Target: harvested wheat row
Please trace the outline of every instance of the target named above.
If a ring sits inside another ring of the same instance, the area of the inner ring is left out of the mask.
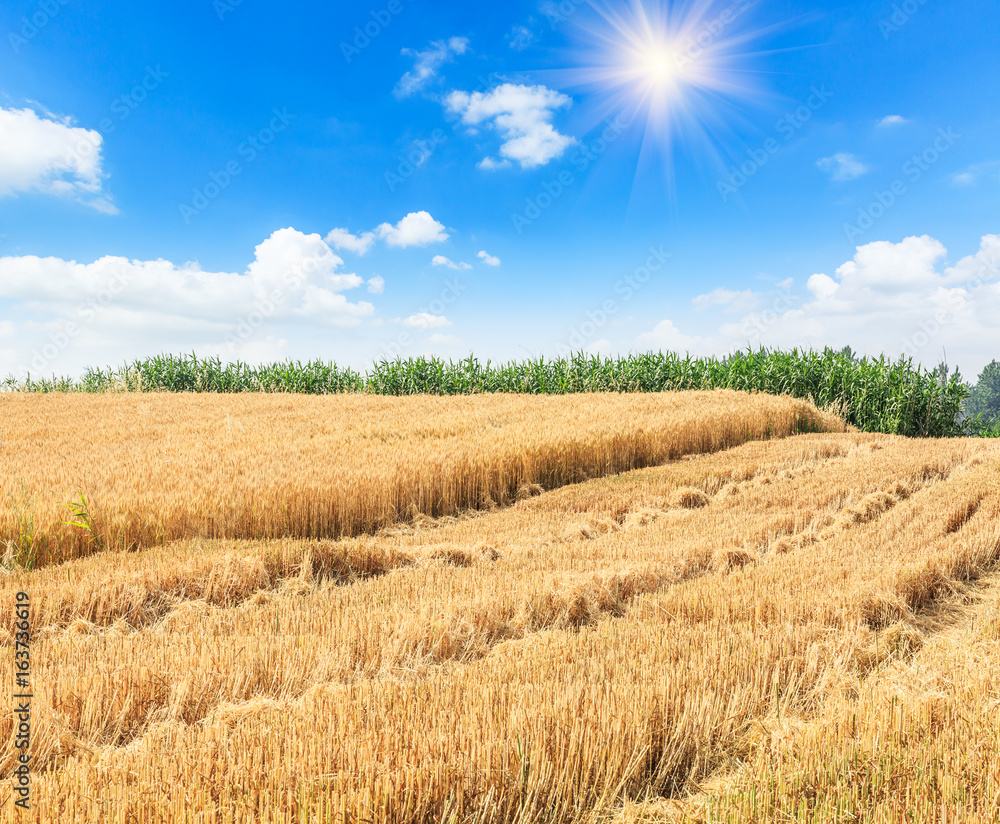
[[[936,613],[1000,560],[1000,450],[978,441],[911,441],[894,436],[810,435],[740,447],[524,497],[512,507],[462,519],[422,520],[344,541],[184,541],[144,553],[99,555],[10,577],[1,590],[9,603],[16,587],[32,592],[38,632],[34,647],[36,811],[24,821],[184,821],[199,812],[206,821],[546,822],[649,821],[721,820],[696,793],[708,779],[751,764],[746,782],[733,784],[729,803],[741,822],[800,818],[827,764],[844,770],[852,746],[843,724],[863,685],[912,659],[941,620]],[[967,725],[950,712],[914,720],[914,730],[936,729],[948,776],[969,776],[974,762],[956,756],[964,742],[941,734],[940,721],[977,736],[982,779],[971,784],[964,802],[969,810],[991,810],[989,694],[996,665],[980,652],[981,675],[964,674],[962,699],[984,701]],[[835,820],[838,801],[901,823],[905,793],[886,796],[872,747],[900,718],[873,705],[866,722],[868,801],[831,777],[830,816],[801,820]],[[827,738],[808,734],[812,721],[833,712],[843,760],[831,757]],[[15,752],[10,743],[0,752],[0,769],[9,770]],[[0,679],[10,679],[10,654],[0,664]],[[11,722],[6,714],[0,736],[10,742]],[[928,778],[920,804],[934,798]],[[770,785],[770,807],[757,802]]]

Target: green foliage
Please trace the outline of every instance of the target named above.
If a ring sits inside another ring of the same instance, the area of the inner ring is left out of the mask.
[[[67,525],[83,529],[90,533],[90,540],[100,548],[101,543],[100,538],[95,531],[93,517],[90,510],[90,506],[82,493],[78,493],[79,502],[71,501],[64,505],[72,513],[74,520],[60,522]]]
[[[455,362],[426,357],[376,362],[366,375],[319,360],[253,366],[240,362],[224,364],[217,358],[162,355],[112,370],[89,369],[79,381],[54,377],[50,380],[29,380],[7,387],[23,391],[65,391],[292,392],[318,394],[365,392],[389,395],[498,393],[558,394],[601,391],[638,392],[723,388],[807,398],[822,408],[837,407],[853,425],[864,431],[914,436],[957,436],[965,433],[961,417],[969,388],[956,373],[949,377],[947,367],[926,371],[903,357],[897,361],[860,357],[849,348],[802,351],[745,350],[722,358],[696,358],[664,352],[605,358],[578,353],[549,360],[542,358],[498,364],[482,363],[472,356]]]
[[[976,418],[984,428],[993,429],[1000,427],[1000,361],[994,360],[980,373],[976,386],[972,390],[966,405],[966,410],[970,417]]]

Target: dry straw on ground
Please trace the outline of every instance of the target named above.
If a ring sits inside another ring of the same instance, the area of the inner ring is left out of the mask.
[[[233,395],[40,395],[0,394],[0,423],[6,434],[0,461],[0,543],[42,564],[83,555],[100,548],[139,548],[190,537],[265,538],[336,537],[366,533],[414,514],[453,515],[462,510],[507,504],[534,484],[549,489],[578,480],[654,464],[694,452],[706,452],[758,438],[843,428],[841,421],[799,400],[762,396],[749,403],[745,394],[725,391],[631,395],[420,397]]]
[[[34,601],[34,809],[22,822],[333,822],[578,824],[699,821],[913,821],[990,821],[1000,818],[996,712],[999,669],[996,607],[968,600],[987,587],[1000,555],[1000,448],[981,440],[925,441],[853,433],[808,435],[742,446],[528,496],[505,510],[394,525],[375,534],[340,540],[186,540],[136,553],[103,553],[3,579],[0,603],[27,588]],[[9,772],[13,758],[11,713],[0,714],[0,771]],[[10,683],[12,655],[0,661],[0,680]],[[8,789],[2,788],[3,815],[12,816]]]

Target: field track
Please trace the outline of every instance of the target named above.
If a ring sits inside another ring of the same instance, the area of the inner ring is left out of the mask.
[[[103,552],[0,577],[3,604],[25,589],[33,601],[33,812],[14,817],[8,781],[0,787],[0,821],[141,822],[568,822],[989,821],[1000,820],[1000,621],[995,573],[1000,556],[1000,444],[978,440],[926,440],[843,432],[808,434],[674,456],[675,460],[523,496],[507,508],[412,518],[345,539],[184,539],[136,552]],[[8,776],[14,759],[11,712],[0,713],[0,771]],[[5,621],[0,681],[12,683],[10,621]]]

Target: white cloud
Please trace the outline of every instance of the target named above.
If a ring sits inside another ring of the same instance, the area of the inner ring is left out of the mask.
[[[637,346],[646,349],[659,349],[680,352],[689,352],[693,354],[711,354],[711,347],[706,345],[706,339],[696,336],[690,336],[681,332],[671,320],[663,319],[650,332],[639,335],[636,341]]]
[[[465,37],[453,37],[447,40],[432,42],[429,48],[423,51],[403,49],[402,53],[415,58],[414,68],[403,75],[394,90],[396,97],[400,99],[407,97],[423,89],[437,76],[438,70],[443,64],[450,61],[457,55],[462,55],[468,50],[469,42]]]
[[[498,161],[492,157],[486,156],[476,164],[477,168],[488,171],[493,171],[501,169],[508,168],[512,165],[509,160]]]
[[[1000,350],[1000,328],[995,319],[1000,316],[1000,235],[984,235],[978,251],[949,266],[945,261],[947,250],[939,241],[926,235],[906,238],[898,243],[878,241],[857,248],[854,257],[837,268],[833,276],[818,272],[808,279],[806,296],[790,296],[788,280],[779,285],[784,294],[761,295],[762,309],[715,328],[679,329],[672,319],[665,319],[635,340],[635,346],[720,355],[750,346],[821,348],[828,346],[838,349],[847,345],[875,356],[883,353],[894,359],[902,353],[930,368],[938,363],[945,349],[950,363],[959,365],[966,377],[974,377]]]
[[[429,336],[428,341],[433,344],[445,346],[460,346],[464,344],[464,341],[455,336],[438,333],[435,333]]]
[[[141,350],[153,353],[176,347],[185,352],[232,354],[234,335],[239,355],[255,352],[270,338],[270,358],[279,354],[284,339],[271,333],[281,329],[352,329],[374,314],[374,305],[364,301],[351,302],[341,293],[364,284],[358,275],[340,271],[343,262],[318,235],[287,228],[277,230],[255,248],[255,257],[243,273],[203,271],[197,263],[176,264],[163,259],[142,261],[109,255],[87,264],[55,257],[9,256],[0,258],[0,299],[12,300],[20,347],[13,361],[21,371],[46,372],[75,358],[86,363],[116,362]],[[239,337],[241,323],[251,334]]]
[[[367,292],[374,294],[382,294],[384,291],[385,280],[381,276],[376,275],[366,281],[367,285]]]
[[[877,126],[882,127],[907,124],[910,121],[900,115],[889,115],[878,121]]]
[[[726,307],[726,311],[736,312],[743,311],[750,311],[756,307],[758,302],[758,295],[751,290],[735,291],[720,287],[708,293],[697,296],[691,301],[697,311],[701,311],[718,306]]]
[[[511,48],[517,51],[523,51],[535,43],[538,39],[533,32],[526,27],[518,25],[513,27],[512,31],[508,36],[509,43]]]
[[[821,170],[830,174],[833,181],[838,182],[844,182],[856,179],[869,172],[869,168],[853,154],[844,152],[839,152],[830,157],[823,158],[817,161],[817,167]]]
[[[960,172],[956,173],[951,176],[952,182],[961,186],[973,186],[978,184],[981,180],[986,179],[993,178],[1000,182],[1000,161],[991,161],[972,165]]]
[[[584,352],[593,355],[598,355],[605,356],[609,355],[614,351],[614,347],[611,341],[605,338],[601,338],[592,342],[584,348]]]
[[[451,326],[451,322],[444,316],[430,314],[425,312],[421,312],[412,315],[402,320],[402,325],[408,328],[434,328]]]
[[[41,117],[31,109],[0,108],[0,197],[35,191],[45,194],[72,199],[106,214],[115,214],[119,212],[103,188],[102,148],[103,138],[97,131],[71,126],[69,118],[59,119]]]
[[[345,249],[356,254],[363,255],[369,251],[375,242],[376,238],[374,232],[365,232],[359,235],[353,235],[347,229],[339,228],[333,228],[323,240],[338,250]]]
[[[561,156],[567,148],[577,143],[575,138],[561,134],[552,125],[551,121],[556,110],[570,106],[572,102],[568,96],[541,85],[531,86],[505,83],[485,93],[454,91],[447,96],[445,104],[448,111],[460,116],[465,125],[473,127],[490,122],[503,138],[500,153],[504,160],[518,162],[523,169],[535,168]],[[503,162],[488,158],[480,163],[481,168],[494,169]]]
[[[421,246],[443,241],[449,238],[449,234],[444,231],[444,225],[437,221],[425,210],[408,214],[394,226],[388,223],[384,223],[377,227],[376,232],[388,245],[405,248],[409,246]]]
[[[807,281],[807,288],[813,295],[817,299],[821,301],[832,297],[836,294],[838,287],[837,282],[825,274],[813,274]]]
[[[435,255],[432,259],[432,266],[445,266],[452,269],[457,269],[468,270],[472,268],[470,264],[462,262],[456,264],[448,258],[442,255]]]
[[[485,251],[478,251],[477,256],[487,265],[493,267],[500,266],[501,263],[500,258],[489,254]]]

